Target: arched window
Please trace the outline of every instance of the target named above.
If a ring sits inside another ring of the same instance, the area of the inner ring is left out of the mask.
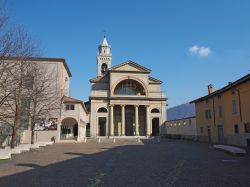
[[[145,95],[145,90],[142,85],[138,82],[134,80],[130,79],[126,79],[126,80],[121,81],[116,87],[114,91],[114,94],[117,95]]]
[[[105,63],[103,63],[101,67],[102,74],[106,73],[107,69],[107,64]]]
[[[108,112],[106,108],[103,107],[98,109],[98,113],[107,113]]]
[[[151,110],[151,113],[159,113],[161,112],[157,109],[155,108]]]

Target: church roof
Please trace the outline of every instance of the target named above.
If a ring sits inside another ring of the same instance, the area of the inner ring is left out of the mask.
[[[88,113],[88,111],[85,105],[82,100],[79,100],[71,97],[65,96],[64,95],[62,99],[63,103],[68,103],[81,104],[86,113]]]
[[[109,77],[106,75],[102,76],[98,76],[93,78],[89,80],[91,84],[92,83],[96,83],[101,81],[106,82],[108,81]]]
[[[137,69],[142,72],[149,73],[151,72],[151,70],[134,62],[130,60],[128,61],[127,61],[123,63],[117,65],[109,69],[109,71],[121,71],[121,70],[120,68],[127,65],[131,66]]]
[[[104,36],[101,46],[109,46],[109,45],[105,36]]]
[[[161,84],[163,82],[155,78],[149,76],[149,80],[151,84]]]
[[[101,80],[103,78],[100,76],[96,76],[98,77],[95,77],[89,80],[91,82],[97,82]]]

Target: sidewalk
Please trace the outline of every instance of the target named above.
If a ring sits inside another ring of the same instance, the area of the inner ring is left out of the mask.
[[[30,149],[38,149],[40,147],[44,147],[48,145],[52,145],[54,143],[52,142],[38,142],[32,145],[30,144],[21,144],[13,149],[12,149],[9,147],[5,147],[4,149],[0,149],[0,160],[11,159],[11,155],[14,154],[19,154],[26,151],[30,151]]]

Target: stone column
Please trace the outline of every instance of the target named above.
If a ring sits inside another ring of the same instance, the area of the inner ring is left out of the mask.
[[[114,136],[114,125],[113,120],[114,118],[113,114],[114,112],[113,111],[114,105],[110,105],[110,136]]]
[[[81,137],[81,129],[80,122],[78,122],[78,128],[77,126],[78,130],[77,141],[80,141]]]
[[[146,105],[146,136],[149,137],[150,135],[150,114],[149,105]]]
[[[139,122],[138,111],[138,107],[140,106],[136,105],[135,106],[135,136],[139,136]]]
[[[122,120],[121,127],[122,131],[121,136],[125,136],[125,105],[121,105],[121,110],[122,108],[121,115]]]

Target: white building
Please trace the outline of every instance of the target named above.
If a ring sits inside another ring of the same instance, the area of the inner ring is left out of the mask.
[[[70,79],[72,76],[68,66],[66,60],[62,58],[47,58],[29,57],[24,60],[31,63],[37,63],[39,66],[39,68],[43,68],[50,72],[47,74],[53,75],[52,79],[53,84],[52,89],[54,89],[56,93],[58,93],[56,97],[53,97],[53,100],[56,100],[59,104],[58,110],[53,110],[48,115],[43,117],[37,123],[35,127],[35,142],[40,141],[53,141],[57,142],[65,140],[70,140],[83,141],[84,137],[85,137],[86,125],[89,121],[89,115],[83,102],[79,100],[69,97],[70,83]],[[30,121],[29,119],[25,122],[28,124],[21,124],[20,132],[20,143],[31,143],[31,130]],[[16,58],[7,58],[10,61],[15,64]],[[4,139],[6,140],[1,140],[2,144],[6,143],[10,140]],[[4,133],[5,129],[2,126],[0,130]],[[27,105],[30,106],[30,104]]]
[[[190,117],[166,121],[164,124],[164,135],[168,138],[176,138],[191,139],[196,140],[197,138],[196,119],[195,115]]]
[[[102,42],[98,49],[97,60],[98,73],[96,77],[90,80],[91,84],[91,94],[89,98],[91,103],[90,126],[90,133],[91,137],[106,136],[106,137],[113,136],[121,137],[130,136],[159,136],[162,132],[162,126],[166,118],[166,94],[160,90],[162,82],[150,76],[151,70],[132,61],[127,61],[112,67],[111,63],[112,60],[111,48],[106,39],[105,36]]]

